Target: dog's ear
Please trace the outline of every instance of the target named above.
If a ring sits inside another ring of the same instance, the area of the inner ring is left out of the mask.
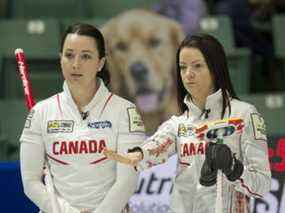
[[[106,50],[106,60],[107,66],[110,72],[111,78],[111,84],[110,82],[112,92],[119,94],[120,92],[121,86],[121,80],[120,71],[118,70],[117,69],[113,59],[113,52],[111,44],[111,40],[114,35],[116,35],[116,30],[118,26],[117,27],[118,24],[117,17],[114,17],[104,24],[100,29],[103,35],[105,40]]]
[[[172,41],[175,48],[176,50],[184,38],[185,36],[185,34],[183,30],[182,31],[182,26],[178,22],[171,20],[170,25],[170,36]]]
[[[176,83],[177,73],[174,71],[176,70],[175,63],[175,59],[174,61],[172,70],[172,74],[173,82],[171,92],[172,90],[172,98],[170,98],[169,105],[165,110],[165,115],[167,118],[171,116],[169,115],[178,115],[179,113],[179,108],[177,104],[177,99],[176,101],[177,93]],[[173,55],[175,58],[176,52],[180,44],[185,37],[185,34],[180,23],[176,22],[178,21],[171,20],[169,23],[170,29],[170,37],[175,51]]]
[[[110,19],[104,24],[102,24],[104,25],[100,27],[100,30],[103,34],[106,41],[106,43],[109,38],[108,35],[109,35],[113,32],[111,31],[115,29],[112,28],[116,26],[116,17],[115,17]]]

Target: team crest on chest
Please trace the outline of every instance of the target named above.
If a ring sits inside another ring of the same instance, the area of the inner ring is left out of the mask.
[[[48,121],[47,126],[47,133],[69,133],[73,132],[74,125],[74,121],[70,120],[50,120],[52,121]]]
[[[194,135],[194,127],[193,125],[180,123],[178,127],[178,137],[188,137]]]

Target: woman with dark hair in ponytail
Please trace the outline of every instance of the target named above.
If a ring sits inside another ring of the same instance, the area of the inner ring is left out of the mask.
[[[116,160],[120,160],[137,168],[137,170],[142,170],[166,161],[170,155],[178,154],[178,166],[171,198],[170,213],[226,213],[230,212],[237,213],[249,213],[249,197],[261,198],[264,194],[270,190],[271,177],[267,149],[267,141],[264,120],[253,105],[239,100],[234,91],[230,78],[224,49],[218,40],[209,35],[193,35],[185,38],[178,49],[177,54],[177,78],[178,104],[182,114],[178,116],[174,116],[162,124],[154,135],[144,141],[142,145],[132,148],[126,157],[118,155],[110,150],[105,150],[106,156]],[[212,122],[217,125],[211,127]]]
[[[104,148],[116,149],[120,154],[127,153],[128,148],[138,145],[138,141],[143,141],[145,136],[143,123],[134,104],[110,92],[107,87],[110,80],[110,76],[106,66],[105,46],[104,39],[100,31],[90,24],[75,24],[68,27],[62,39],[60,51],[60,62],[64,78],[63,91],[51,97],[36,104],[29,114],[20,140],[21,144],[21,173],[25,193],[43,212],[54,213],[125,213],[128,201],[136,189],[137,175],[133,169],[127,166],[107,159],[102,152]],[[45,184],[41,181],[44,163],[52,179]]]

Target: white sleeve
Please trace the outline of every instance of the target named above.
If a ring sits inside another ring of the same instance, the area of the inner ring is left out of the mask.
[[[140,171],[145,169],[150,168],[156,165],[166,162],[168,158],[177,152],[176,148],[177,132],[175,122],[173,118],[172,118],[165,122],[164,122],[154,134],[154,135],[150,137],[145,141],[143,143],[140,147],[142,149],[143,153],[143,160],[138,163],[137,169]]]
[[[42,137],[41,122],[41,114],[37,105],[34,109],[32,109],[27,118],[23,132],[20,139],[21,144],[20,147],[20,163],[22,180],[24,189],[24,193],[42,210],[45,212],[52,212],[51,200],[44,184],[42,181],[43,175],[43,168],[45,161],[45,152],[44,143]],[[61,212],[76,213],[80,213],[76,209],[72,207],[64,200],[55,195],[59,205]]]
[[[242,135],[241,139],[243,159],[244,169],[242,176],[238,180],[234,182],[235,189],[251,197],[255,197],[260,198],[266,193],[270,190],[271,178],[270,166],[269,162],[267,141],[265,123],[261,115],[257,112],[255,108],[251,108],[246,114],[245,123],[245,129]]]
[[[45,186],[42,182],[43,173],[44,159],[44,149],[42,145],[31,143],[21,142],[20,153],[21,172],[23,185],[25,194],[42,210],[46,212],[51,212],[51,203]]]
[[[42,130],[41,125],[41,119],[42,121],[41,114],[41,109],[38,104],[33,108],[32,108],[27,117],[26,120],[22,134],[20,138],[20,142],[35,143],[40,145],[43,146]]]
[[[130,198],[134,193],[136,189],[138,179],[138,175],[136,171],[130,166],[119,163],[117,163],[116,168],[116,181],[94,213],[121,213],[123,209],[124,209]],[[145,139],[145,135],[144,126],[141,117],[134,106],[124,109],[119,119],[119,129],[117,141],[117,152],[125,155],[128,149],[138,145]]]
[[[45,151],[43,142],[40,122],[41,118],[38,105],[36,105],[30,112],[26,120],[24,128],[22,134],[20,138],[21,145],[20,146],[20,157],[21,173],[24,190],[25,194],[41,209],[47,212],[51,212],[51,207],[50,202],[45,186],[42,182],[43,172],[43,168],[45,160]]]

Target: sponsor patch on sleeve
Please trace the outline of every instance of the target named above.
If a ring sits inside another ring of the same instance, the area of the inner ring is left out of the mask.
[[[265,122],[261,115],[260,115],[256,113],[252,113],[251,116],[252,125],[254,133],[254,136],[256,140],[266,140],[266,127]]]
[[[143,121],[140,114],[139,113],[135,107],[131,107],[127,109],[129,118],[129,126],[130,132],[145,132],[145,129]]]
[[[29,113],[27,117],[25,122],[25,126],[23,127],[27,128],[30,128],[31,126],[31,121],[34,115],[35,111],[33,108]]]

